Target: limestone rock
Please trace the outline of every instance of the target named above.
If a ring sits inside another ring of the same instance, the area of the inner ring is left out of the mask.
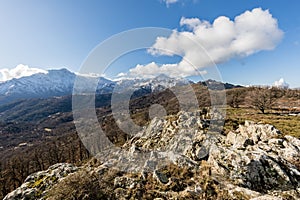
[[[152,199],[199,199],[223,197],[227,199],[300,199],[300,140],[291,136],[285,136],[272,125],[251,122],[247,121],[236,130],[229,132],[226,136],[216,133],[207,132],[207,127],[210,123],[202,117],[200,112],[180,112],[176,115],[168,116],[164,119],[154,117],[151,123],[130,140],[126,142],[121,149],[109,149],[96,157],[101,161],[99,166],[92,166],[87,170],[101,177],[105,176],[111,167],[123,172],[112,178],[112,198],[123,199],[142,199],[144,193],[148,193],[145,198]],[[36,173],[28,177],[22,186],[5,197],[5,199],[31,199],[39,193],[42,197],[51,186],[70,173],[76,172],[77,168],[67,164],[57,164],[45,171]]]
[[[48,170],[38,172],[31,175],[26,178],[24,183],[18,188],[5,196],[4,200],[13,200],[18,199],[23,200],[44,199],[44,197],[49,189],[55,184],[71,173],[75,173],[78,169],[77,167],[71,164],[65,163],[59,163],[49,167]]]
[[[292,191],[296,188],[300,188],[300,168],[296,164],[300,157],[299,144],[299,140],[291,136],[285,136],[284,138],[280,138],[281,134],[274,126],[265,124],[256,124],[252,122],[245,122],[245,126],[241,126],[234,132],[230,132],[227,136],[224,142],[225,146],[219,143],[210,154],[209,161],[213,166],[213,170],[214,174],[226,176],[238,184],[255,191],[264,193],[275,190]]]
[[[135,179],[127,177],[116,177],[114,180],[114,186],[118,188],[122,188],[126,189],[131,188],[131,189],[135,187],[137,185],[137,181]]]

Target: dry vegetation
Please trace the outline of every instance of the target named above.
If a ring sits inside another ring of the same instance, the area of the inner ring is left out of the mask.
[[[275,112],[270,111],[269,113],[265,114],[259,113],[257,110],[249,108],[227,108],[225,128],[226,131],[234,130],[239,127],[238,126],[239,124],[243,124],[245,120],[248,120],[256,122],[261,122],[267,124],[272,124],[278,129],[285,135],[290,135],[295,137],[300,138],[300,116],[291,116],[286,114],[282,114]]]
[[[97,174],[93,174],[85,170],[82,170],[76,173],[70,175],[61,181],[51,189],[48,195],[50,200],[63,199],[69,200],[74,199],[89,199],[93,200],[100,199],[151,199],[160,198],[165,199],[166,196],[172,197],[175,193],[177,199],[225,199],[230,197],[226,192],[223,185],[211,177],[211,168],[206,161],[202,161],[201,167],[195,168],[178,167],[177,165],[171,164],[165,166],[159,169],[161,173],[165,174],[166,178],[170,180],[168,184],[164,184],[155,179],[152,172],[143,175],[135,173],[131,173],[119,172],[113,169],[106,169],[105,173]],[[203,191],[196,196],[192,194],[196,183],[200,185],[196,185]],[[135,186],[133,188],[126,184],[129,178]],[[121,181],[123,177],[126,181],[117,183],[113,181],[118,177]],[[191,187],[190,193],[184,189],[188,187]]]
[[[234,89],[227,91],[228,102],[228,106],[226,114],[226,118],[225,129],[227,131],[236,129],[238,126],[238,124],[243,124],[245,120],[250,120],[256,122],[260,122],[274,125],[277,129],[281,130],[284,135],[291,135],[300,138],[300,91],[298,90],[270,88],[241,88],[237,89]],[[230,102],[237,96],[238,102],[233,106]]]
[[[89,155],[77,136],[70,112],[65,112],[51,118],[39,119],[38,125],[34,125],[27,122],[9,122],[3,121],[1,124],[1,139],[2,143],[11,144],[0,150],[1,161],[0,166],[0,198],[20,185],[28,175],[36,171],[43,170],[58,162],[66,162],[75,163],[79,165],[89,159]],[[284,90],[273,88],[235,88],[226,91],[227,95],[227,112],[225,126],[225,133],[236,128],[246,120],[271,124],[275,126],[285,134],[291,135],[300,138],[300,117],[298,113],[300,112],[300,90]],[[82,199],[86,193],[90,193],[90,199],[105,198],[111,191],[111,186],[109,181],[117,172],[110,172],[111,176],[99,178],[82,171],[81,174],[74,175],[64,181],[65,185],[64,192],[60,192],[59,186],[53,189],[57,195],[53,195],[53,199]],[[169,89],[160,93],[146,95],[132,100],[130,105],[132,118],[138,125],[146,125],[149,121],[148,111],[150,106],[155,103],[163,105],[169,114],[176,114],[179,110],[178,101],[174,95]],[[128,139],[128,135],[120,130],[115,123],[108,105],[102,103],[97,110],[98,119],[102,127],[111,141],[118,145],[122,145]],[[165,190],[180,190],[182,184],[191,184],[187,181],[192,177],[199,177],[194,174],[190,174],[181,169],[168,169],[171,174],[175,173],[181,178],[175,181],[173,186],[168,186]],[[206,87],[199,84],[193,85],[199,104],[199,108],[210,107],[209,93]],[[148,182],[144,182],[140,192],[143,198],[149,199],[160,196],[155,191],[153,180],[149,178]],[[208,180],[203,183],[208,192],[204,198],[216,199],[219,196],[213,191],[221,189],[213,180]],[[15,148],[19,143],[24,142],[22,139],[33,145],[19,148]],[[50,127],[52,131],[51,135],[41,134],[45,127]],[[267,99],[266,103],[258,106],[257,101],[260,100],[261,94],[264,94],[263,99]],[[120,190],[119,193],[125,192]],[[36,108],[34,112],[38,112]],[[94,180],[91,184],[90,180]]]

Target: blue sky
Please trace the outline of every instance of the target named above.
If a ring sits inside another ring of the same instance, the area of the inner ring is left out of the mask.
[[[66,0],[62,1],[56,0],[47,1],[29,0],[24,1],[12,0],[8,1],[0,1],[0,68],[12,69],[20,63],[32,67],[44,69],[65,67],[73,71],[78,71],[81,65],[91,50],[104,40],[117,33],[135,28],[146,27],[160,27],[182,31],[183,27],[179,25],[182,18],[198,18],[212,23],[217,17],[226,16],[232,20],[246,11],[255,8],[267,9],[278,22],[278,27],[284,34],[273,50],[265,51],[263,50],[248,56],[234,57],[218,64],[218,68],[224,81],[234,83],[246,85],[255,84],[271,84],[283,77],[292,87],[300,87],[300,56],[300,2],[296,0],[253,0],[249,1],[231,0],[180,0],[176,3],[167,5],[163,0],[111,0],[89,1]],[[113,64],[107,74],[111,76],[134,67],[138,64],[145,65],[153,60],[157,62],[179,62],[179,58],[175,56],[169,58],[146,55],[146,51],[131,53],[122,57]]]

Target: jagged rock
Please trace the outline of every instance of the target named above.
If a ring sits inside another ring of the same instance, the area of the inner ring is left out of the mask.
[[[281,135],[280,131],[275,128],[275,127],[271,125],[259,124],[255,124],[254,122],[246,121],[244,126],[240,125],[237,131],[238,132],[243,136],[247,138],[252,139],[255,144],[259,141],[267,141],[271,138],[276,138],[280,136]]]
[[[13,200],[17,199],[24,200],[28,200],[43,199],[47,192],[54,184],[58,182],[71,173],[75,173],[78,169],[77,167],[71,164],[65,163],[59,163],[49,167],[48,170],[42,171],[32,174],[26,178],[24,183],[18,188],[5,196],[4,200]]]
[[[124,172],[113,179],[113,197],[118,199],[143,198],[142,193],[147,192],[151,198],[174,199],[198,199],[205,198],[208,194],[217,196],[217,191],[226,199],[287,199],[300,199],[300,140],[291,136],[284,136],[272,125],[256,123],[246,121],[244,125],[240,125],[238,129],[230,132],[225,136],[220,134],[207,132],[205,128],[208,123],[199,113],[180,112],[176,115],[168,116],[164,119],[154,118],[151,123],[129,141],[127,141],[121,149],[111,149],[100,154],[98,158],[102,164],[95,167],[91,167],[87,170],[102,177],[107,173],[109,168],[116,168]],[[30,198],[39,192],[41,187],[28,187],[28,184],[41,174],[49,174],[49,172],[40,172],[26,179],[26,182],[6,199],[29,196]],[[59,179],[76,170],[64,170],[57,166],[51,170],[60,169],[55,173]],[[52,184],[42,181],[46,188]],[[165,167],[172,165],[172,169]],[[132,173],[136,173],[133,179]]]
[[[271,125],[257,124],[254,123],[249,121],[245,121],[245,125],[240,125],[236,132],[229,132],[226,139],[226,143],[234,146],[237,148],[241,147],[245,147],[249,145],[253,145],[258,143],[259,141],[266,142],[271,138],[277,138],[281,136],[281,135],[280,131],[275,128],[275,127]]]
[[[118,187],[126,189],[131,188],[131,189],[133,188],[137,185],[137,181],[135,179],[127,177],[116,177],[114,180],[114,186],[118,188],[120,188]]]
[[[279,189],[287,191],[292,191],[300,186],[299,168],[295,164],[300,159],[299,140],[290,136],[283,137],[280,131],[271,125],[265,124],[258,124],[247,121],[234,132],[230,132],[226,137],[219,135],[214,137],[206,134],[199,125],[202,121],[197,119],[197,114],[185,113],[180,113],[172,119],[173,122],[167,120],[155,119],[151,122],[147,130],[139,135],[138,139],[134,141],[134,144],[140,146],[145,149],[151,149],[156,148],[160,150],[168,149],[176,154],[185,155],[189,159],[182,159],[185,157],[179,156],[174,161],[178,166],[181,160],[181,166],[197,166],[201,160],[207,160],[213,166],[211,170],[215,176],[225,177],[234,183],[241,186],[245,190],[259,193]],[[155,169],[155,162],[153,159],[148,165],[152,162],[152,169]],[[154,171],[154,176],[159,177],[156,170]],[[158,178],[161,183],[165,182]]]
[[[259,192],[268,192],[276,189],[287,190],[293,190],[300,187],[300,183],[299,168],[291,162],[300,156],[300,152],[297,146],[299,140],[290,136],[280,139],[281,133],[271,125],[257,124],[250,122],[246,122],[244,126],[240,126],[236,132],[230,132],[227,136],[225,140],[226,145],[218,144],[210,154],[209,161],[213,166],[213,172],[216,174],[229,176],[227,177],[233,180],[240,185]]]

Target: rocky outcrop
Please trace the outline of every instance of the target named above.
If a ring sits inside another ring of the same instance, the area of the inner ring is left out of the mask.
[[[147,151],[151,150],[159,155],[168,152],[168,155],[174,155],[169,158],[174,164],[180,167],[201,168],[201,161],[206,161],[206,164],[210,166],[210,176],[220,183],[224,183],[224,190],[235,199],[237,194],[243,194],[246,198],[271,199],[289,197],[300,198],[299,194],[300,190],[300,144],[298,139],[291,136],[285,136],[278,130],[274,126],[266,124],[258,124],[247,121],[235,131],[229,133],[225,136],[219,134],[209,133],[206,129],[208,122],[200,117],[200,113],[188,113],[182,112],[175,116],[171,116],[164,119],[154,118],[147,128],[126,144],[125,147],[140,151]],[[158,166],[158,162],[148,160],[147,165],[153,169],[153,176],[162,184],[168,183],[165,175],[157,170]]]
[[[47,198],[45,197],[49,189],[55,184],[60,181],[68,175],[77,171],[78,169],[77,167],[70,164],[64,163],[58,163],[48,168],[48,170],[35,173],[27,177],[24,183],[18,188],[5,196],[4,200],[14,200],[18,199],[22,200],[33,199],[43,199]]]
[[[94,165],[87,165],[83,167],[90,173],[99,176],[99,183],[102,187],[101,192],[113,199],[146,199],[214,199],[300,199],[300,140],[291,136],[285,136],[272,125],[255,123],[246,121],[244,125],[240,125],[238,129],[225,135],[208,130],[209,122],[201,117],[201,113],[197,112],[190,113],[186,112],[181,112],[176,115],[167,117],[163,119],[154,118],[148,126],[125,144],[121,149],[105,152],[97,158],[100,164]],[[29,185],[35,185],[37,174],[27,178],[25,183],[14,192],[9,194],[5,199],[11,199],[12,195],[26,196],[32,189]],[[121,173],[116,173],[112,176],[109,168],[117,169]],[[58,183],[62,188],[66,183],[62,180]],[[110,191],[105,193],[105,187],[109,187]],[[47,185],[47,181],[43,181],[43,185]],[[104,180],[109,180],[106,184]]]
[[[245,121],[245,125],[239,127],[235,132],[231,132],[224,138],[224,142],[213,146],[211,149],[208,162],[212,164],[212,174],[219,175],[224,175],[236,185],[262,193],[267,193],[279,195],[281,190],[286,195],[289,193],[299,195],[300,189],[300,183],[299,160],[300,156],[299,145],[299,140],[290,136],[284,136],[273,125],[257,124]]]

